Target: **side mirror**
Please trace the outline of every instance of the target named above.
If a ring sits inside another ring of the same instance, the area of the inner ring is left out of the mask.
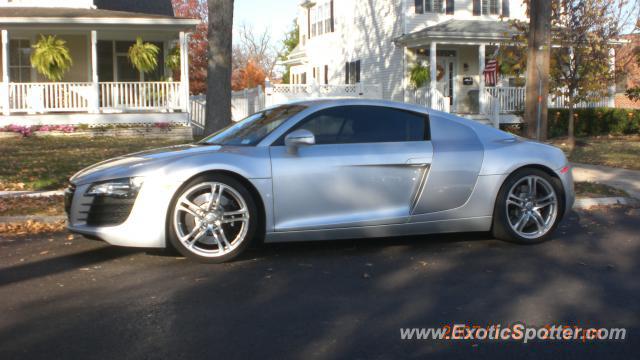
[[[315,145],[315,138],[314,134],[310,131],[304,129],[300,129],[292,132],[288,134],[285,138],[285,144],[288,148],[290,153],[296,153],[298,147],[303,146]]]

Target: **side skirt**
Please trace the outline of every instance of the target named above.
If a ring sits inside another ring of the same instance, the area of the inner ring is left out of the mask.
[[[373,238],[416,235],[422,235],[438,233],[473,232],[489,231],[491,228],[492,220],[491,216],[471,218],[400,224],[371,226],[322,230],[278,232],[267,233],[265,239],[265,243],[290,242],[329,240],[364,238]]]

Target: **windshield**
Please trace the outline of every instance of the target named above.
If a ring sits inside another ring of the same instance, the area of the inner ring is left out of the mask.
[[[300,105],[285,105],[263,111],[252,115],[217,132],[202,140],[199,144],[212,145],[256,146],[262,140],[283,123],[292,116],[306,109],[306,106]]]

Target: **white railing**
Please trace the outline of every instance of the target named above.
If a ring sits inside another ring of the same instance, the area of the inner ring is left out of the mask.
[[[232,92],[232,121],[238,121],[265,108],[265,96],[261,86],[255,88]],[[193,128],[194,135],[204,135],[204,131],[206,115],[206,95],[195,95],[190,97],[190,122]]]
[[[30,114],[52,112],[87,111],[91,102],[93,93],[91,87],[91,83],[9,83],[9,111],[14,112],[26,112]]]
[[[407,90],[407,102],[413,104],[419,105],[436,110],[446,112],[451,112],[450,103],[450,98],[443,95],[440,91],[435,88],[433,92],[428,88],[421,88],[413,90]],[[434,97],[434,102],[432,107],[432,97]]]
[[[181,109],[180,91],[181,87],[179,82],[104,82],[98,84],[97,93],[91,82],[51,82],[47,83],[9,83],[8,109],[10,113],[26,113],[30,114],[58,112],[77,112],[94,111],[111,112],[134,111],[172,111]]]
[[[309,85],[289,84],[271,84],[267,81],[265,89],[265,105],[270,106],[298,100],[321,98],[355,98],[382,99],[382,88],[378,85],[353,84],[341,85],[329,85],[313,84]]]
[[[486,115],[491,123],[495,128],[499,128],[500,124],[500,120],[501,100],[497,97],[493,95],[488,89],[485,89],[484,93],[480,94],[481,100],[481,104],[484,104],[484,115]],[[481,105],[481,110],[483,107]]]
[[[159,110],[170,111],[181,109],[180,94],[181,87],[179,82],[101,82],[99,86],[100,109],[105,111],[148,110]]]
[[[609,98],[605,96],[594,96],[594,100],[581,102],[574,104],[574,108],[590,108],[605,107],[609,107]],[[548,108],[568,108],[569,98],[564,95],[556,96],[550,93],[548,101]]]
[[[508,113],[524,111],[525,101],[525,87],[486,87],[485,89],[495,98],[499,105],[499,113]]]

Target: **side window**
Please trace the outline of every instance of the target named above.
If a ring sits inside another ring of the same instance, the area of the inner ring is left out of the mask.
[[[304,129],[311,131],[315,136],[317,145],[391,142],[430,141],[427,115],[397,109],[379,106],[342,106],[319,111],[301,122],[291,130]],[[284,137],[276,144],[284,145]]]
[[[344,142],[359,143],[396,142],[421,141],[428,140],[426,131],[427,125],[426,116],[424,115],[402,110],[392,108],[371,106],[354,106],[349,108],[349,119],[353,135]]]
[[[347,122],[346,115],[347,115],[343,108],[332,108],[330,109],[322,110],[312,115],[300,125],[295,128],[300,129],[310,130],[315,136],[316,140],[316,144],[320,145],[325,144],[334,144],[343,142],[342,140],[344,128]]]

